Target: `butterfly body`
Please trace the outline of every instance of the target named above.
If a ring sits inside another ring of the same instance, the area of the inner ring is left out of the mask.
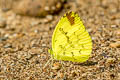
[[[61,60],[69,61],[78,62],[83,62],[87,60],[89,59],[87,58],[89,58],[92,51],[92,42],[91,37],[90,37],[78,15],[79,14],[77,14],[73,12],[69,12],[65,14],[60,20],[57,25],[52,37],[52,49],[48,52],[50,52],[54,59]]]

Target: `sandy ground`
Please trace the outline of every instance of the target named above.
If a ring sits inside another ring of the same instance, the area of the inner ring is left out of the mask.
[[[44,18],[25,16],[20,15],[16,14],[11,10],[4,12],[1,9],[0,14],[0,80],[120,80],[120,0],[70,0],[59,13],[59,14],[52,15],[48,15]],[[49,53],[48,54],[48,49],[51,48],[51,42],[52,34],[57,23],[60,18],[65,12],[70,11],[68,10],[75,11],[79,14],[92,38],[93,42],[93,50],[92,54],[90,58],[87,62],[83,63],[78,63],[66,61],[62,61],[54,60],[52,66],[51,61],[43,70],[43,67],[50,58],[51,57]]]

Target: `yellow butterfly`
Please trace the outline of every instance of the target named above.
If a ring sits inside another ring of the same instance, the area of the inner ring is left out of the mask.
[[[71,61],[76,62],[85,62],[89,58],[92,51],[92,41],[90,36],[86,30],[80,18],[77,13],[71,12],[66,13],[62,18],[61,18],[56,27],[53,34],[52,39],[52,49],[50,49],[48,50],[51,55],[52,55],[54,59],[59,60]]]

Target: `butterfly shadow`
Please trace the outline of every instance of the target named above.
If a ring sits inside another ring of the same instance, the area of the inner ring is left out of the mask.
[[[87,62],[81,63],[74,63],[74,65],[78,65],[85,66],[92,66],[98,64],[98,62],[88,61]]]

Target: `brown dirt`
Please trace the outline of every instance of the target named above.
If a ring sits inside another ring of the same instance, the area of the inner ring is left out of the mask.
[[[120,0],[68,0],[68,3],[64,5],[64,9],[58,14],[54,15],[49,15],[44,18],[39,18],[27,16],[23,16],[16,14],[10,10],[6,12],[0,11],[0,80],[120,80],[120,26]],[[59,19],[65,12],[70,11],[68,10],[75,11],[79,14],[91,36],[93,41],[93,50],[91,58],[86,62],[84,63],[77,63],[65,61],[56,61],[58,60],[53,61],[53,66],[50,61],[49,63],[43,70],[43,67],[50,58],[51,57],[49,53],[48,54],[48,49],[51,48],[51,40],[52,34],[57,23]]]

